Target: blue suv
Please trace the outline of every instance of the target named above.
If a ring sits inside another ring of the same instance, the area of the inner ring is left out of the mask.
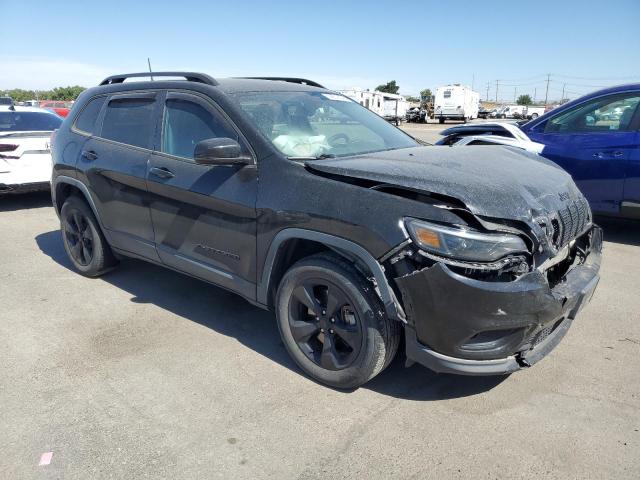
[[[531,140],[545,145],[542,155],[558,164],[571,174],[575,182],[589,201],[592,209],[596,213],[640,219],[640,83],[600,90],[568,103],[520,127]]]

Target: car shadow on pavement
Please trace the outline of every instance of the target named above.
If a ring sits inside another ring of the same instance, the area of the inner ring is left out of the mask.
[[[48,191],[42,191],[27,193],[13,194],[3,195],[0,199],[0,212],[5,212],[52,206],[52,202],[51,193]]]
[[[244,345],[299,374],[303,374],[290,358],[282,343],[273,314],[250,304],[237,295],[199,280],[144,261],[128,259],[121,262],[119,267],[99,278],[131,294],[131,302],[153,304],[183,318],[193,321],[224,335],[235,338]],[[418,365],[404,368],[405,356],[400,352],[390,366],[377,377],[362,387],[392,397],[415,400],[438,400],[468,396],[488,391],[507,377],[470,377],[436,374]],[[74,270],[63,247],[60,230],[40,234],[35,239],[41,251],[63,267]]]
[[[595,217],[595,221],[603,230],[603,237],[605,241],[634,246],[640,246],[640,220],[632,220],[609,217],[600,217]]]

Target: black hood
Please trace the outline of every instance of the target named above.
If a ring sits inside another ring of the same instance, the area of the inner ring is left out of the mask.
[[[566,203],[582,196],[569,174],[552,162],[536,155],[513,148],[501,146],[437,147],[433,146],[393,150],[343,158],[310,161],[306,164],[309,169],[331,175],[363,179],[386,185],[400,186],[426,193],[433,193],[459,199],[474,214],[487,217],[524,221],[530,225],[534,217],[555,213],[566,207]]]

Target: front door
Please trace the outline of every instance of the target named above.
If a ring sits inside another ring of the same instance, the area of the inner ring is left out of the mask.
[[[220,285],[251,299],[255,298],[256,219],[257,165],[220,166],[199,165],[194,162],[194,149],[197,143],[205,139],[226,137],[238,140],[250,156],[249,148],[232,124],[210,100],[195,94],[168,91],[164,100],[164,112],[160,135],[160,148],[150,156],[147,178],[151,199],[150,204],[157,250],[163,262],[172,267]]]
[[[627,165],[632,153],[637,147],[637,137],[632,128],[633,115],[640,102],[640,92],[632,92],[595,98],[558,114],[528,133],[531,140],[545,144],[542,155],[550,159],[570,173],[578,186],[589,201],[593,210],[602,213],[619,213],[622,204]]]

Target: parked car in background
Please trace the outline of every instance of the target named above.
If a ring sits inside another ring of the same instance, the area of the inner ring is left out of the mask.
[[[55,135],[52,194],[65,249],[75,270],[92,278],[115,266],[116,254],[140,258],[219,285],[264,308],[273,309],[285,349],[301,369],[317,381],[339,388],[357,388],[389,366],[401,344],[408,359],[439,372],[474,375],[503,375],[531,366],[557,346],[598,285],[602,231],[593,224],[588,204],[568,174],[549,161],[515,149],[491,147],[459,148],[427,147],[352,100],[306,79],[217,79],[195,72],[154,72],[155,81],[125,81],[149,75],[145,73],[112,76],[80,95],[77,106]],[[327,114],[346,117],[344,122],[326,122]],[[186,80],[164,80],[179,75]]]
[[[528,105],[524,110],[524,118],[531,119],[535,119],[544,114],[546,110],[545,106],[536,106]]]
[[[474,91],[469,87],[458,84],[437,87],[435,96],[434,119],[438,119],[442,125],[446,120],[460,120],[464,122],[474,119],[478,117],[479,101],[479,93]]]
[[[13,101],[12,97],[8,96],[0,96],[0,106],[7,106],[14,105],[14,101]]]
[[[491,113],[494,109],[486,109],[485,107],[481,106],[480,105],[478,112],[478,118],[485,119],[489,118],[489,117]]]
[[[418,107],[413,107],[408,109],[406,114],[405,119],[409,124],[411,122],[416,123],[423,123],[426,121],[427,111]]]
[[[12,106],[0,106],[0,194],[21,192],[45,189],[49,189],[51,174],[50,136],[62,123],[61,117],[44,109],[30,107]]]
[[[501,108],[497,117],[502,119],[509,118],[516,118],[514,119],[524,118],[524,113],[527,106],[521,105],[506,105]]]
[[[40,108],[44,108],[49,110],[65,118],[69,113],[72,102],[62,101],[58,101],[44,100],[38,102]]]
[[[531,140],[545,145],[542,155],[558,164],[570,173],[589,201],[594,212],[640,219],[640,84],[636,83],[599,90],[558,107],[542,116],[519,127]]]
[[[478,123],[459,125],[449,128],[441,132],[443,138],[437,141],[436,145],[459,146],[489,145],[499,145],[515,147],[529,152],[538,154],[542,152],[544,145],[530,140],[520,129],[515,123],[501,122],[488,122],[484,123]]]

